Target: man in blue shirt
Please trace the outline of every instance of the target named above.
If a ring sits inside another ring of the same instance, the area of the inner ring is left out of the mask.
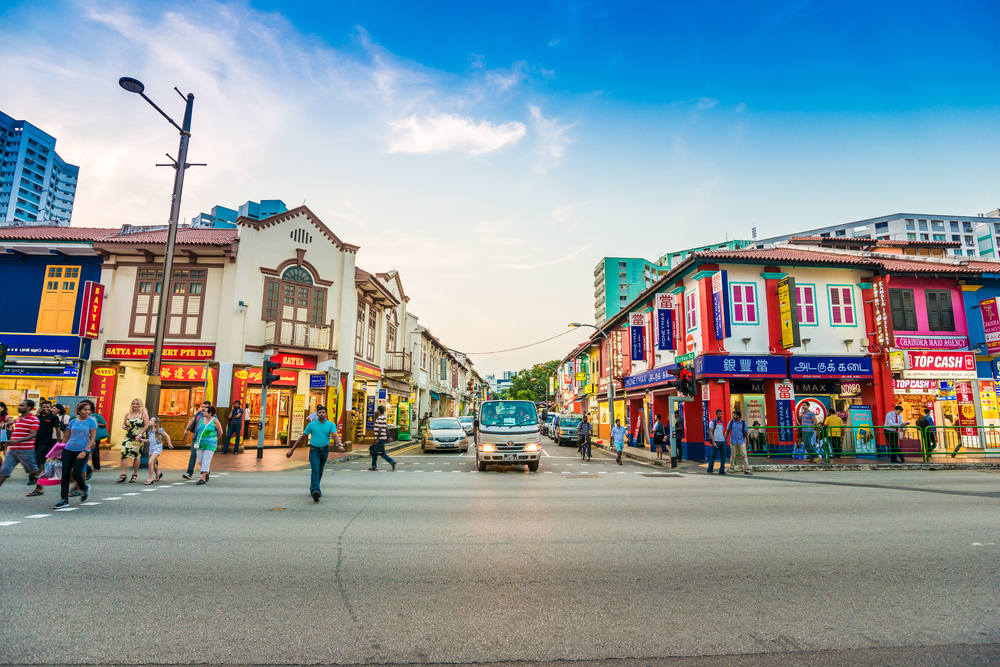
[[[735,470],[736,459],[738,455],[742,455],[743,463],[743,472],[748,475],[752,475],[746,451],[746,444],[747,428],[745,423],[742,419],[741,411],[734,411],[733,416],[726,428],[726,435],[730,446],[732,450],[732,459],[731,470]]]
[[[617,451],[617,463],[622,466],[622,456],[624,445],[625,436],[627,432],[627,429],[621,425],[620,419],[615,419],[615,425],[611,430],[611,436],[612,442]]]
[[[297,447],[308,439],[310,444],[309,459],[311,471],[310,493],[314,501],[318,503],[321,496],[320,483],[328,457],[331,436],[336,443],[338,451],[342,453],[346,451],[342,444],[335,424],[327,419],[327,412],[325,406],[317,406],[317,420],[309,422],[305,429],[286,454],[289,459]]]

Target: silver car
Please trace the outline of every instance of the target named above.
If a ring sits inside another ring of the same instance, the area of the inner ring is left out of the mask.
[[[427,427],[423,432],[422,447],[423,451],[456,451],[467,452],[469,447],[467,435],[459,419],[452,417],[445,418],[433,418],[429,420]]]
[[[473,434],[473,422],[474,420],[472,416],[462,416],[458,418],[467,436]]]

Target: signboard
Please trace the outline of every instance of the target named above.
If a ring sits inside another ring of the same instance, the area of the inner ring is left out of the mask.
[[[688,362],[693,361],[696,355],[695,356],[695,352],[689,353],[681,355],[677,355],[674,359],[675,363],[680,364]]]
[[[991,426],[996,427],[1000,426],[1000,406],[998,406],[998,402],[995,382],[991,380],[981,381],[978,382],[980,402],[984,426]],[[988,440],[996,440],[993,436]],[[997,446],[993,441],[992,446]]]
[[[701,355],[694,360],[694,374],[698,377],[746,377],[769,378],[786,378],[786,364],[785,357],[779,356],[755,355]]]
[[[676,378],[672,374],[667,371],[665,367],[656,368],[636,373],[624,378],[623,383],[625,389],[632,389],[665,383]]]
[[[355,366],[355,374],[361,376],[373,379],[380,379],[382,375],[381,368],[360,361],[356,361]],[[442,372],[446,372],[446,363],[443,358],[441,361],[441,366]]]
[[[309,385],[310,389],[325,389],[327,385],[327,374],[311,374],[309,377]]]
[[[895,346],[901,348],[919,350],[959,350],[969,346],[969,339],[965,336],[919,336],[895,335]]]
[[[894,351],[889,353],[889,362],[890,370],[895,371],[901,371],[905,369],[906,365],[906,359],[905,352],[901,351]]]
[[[987,353],[988,355],[1000,354],[1000,310],[998,310],[997,298],[992,298],[980,301],[980,312],[982,317],[984,330]]]
[[[164,361],[174,361],[187,360],[202,361],[214,359],[215,345],[189,345],[165,344],[163,348],[162,357]],[[103,358],[110,360],[137,360],[146,361],[153,350],[153,343],[134,344],[124,343],[106,343],[104,349]]]
[[[786,277],[778,281],[779,314],[781,327],[782,347],[786,349],[800,346],[799,325],[796,299],[795,282],[794,278]]]
[[[721,270],[712,275],[712,296],[715,340],[721,340],[731,336],[731,326],[728,293],[728,276],[727,271]]]
[[[870,357],[861,357],[831,356],[825,357],[796,355],[789,358],[789,377],[807,379],[814,378],[864,379],[873,377],[873,365]]]
[[[297,393],[293,395],[292,404],[292,412],[289,430],[289,442],[292,443],[300,435],[304,429],[304,423],[306,400],[306,395]]]
[[[367,396],[365,425],[366,431],[372,431],[374,427],[376,400],[374,395]]]
[[[117,367],[109,365],[92,365],[88,395],[95,398],[96,412],[102,416],[108,424],[112,424],[112,415],[117,379]]]
[[[656,294],[657,342],[657,350],[667,351],[675,349],[674,342],[674,297],[671,293]]]
[[[209,374],[205,365],[163,364],[160,370],[160,377],[162,381],[177,381],[197,383],[205,383]],[[205,400],[212,402],[210,397],[206,396]]]
[[[308,370],[315,370],[317,362],[316,356],[287,353],[271,354],[271,361],[277,362],[283,367],[291,369]]]
[[[645,318],[642,313],[631,313],[629,316],[630,325],[631,357],[632,361],[636,361],[645,360],[645,339],[644,332]]]
[[[976,411],[975,399],[971,382],[955,382],[955,391],[958,407],[958,423],[964,446],[978,446]]]
[[[744,398],[744,420],[748,426],[753,427],[765,425],[765,397],[762,395],[746,395]]]
[[[860,397],[862,390],[862,384],[859,382],[840,382],[840,391],[839,396],[842,398],[847,398]]]
[[[875,323],[875,328],[876,340],[879,346],[884,348],[893,346],[893,336],[892,331],[885,285],[881,277],[877,277],[873,279],[872,287],[873,295],[873,307]]]
[[[854,447],[856,454],[865,458],[874,458],[876,454],[876,448],[871,407],[867,405],[849,405],[848,410],[848,420],[853,435]]]
[[[611,331],[609,338],[611,350],[611,359],[612,363],[611,370],[612,374],[615,379],[619,379],[623,377],[627,374],[624,366],[623,346],[622,339],[624,331]]]
[[[80,358],[81,339],[75,335],[26,334],[0,333],[0,343],[7,344],[7,357],[50,357],[61,356],[69,358]],[[8,317],[12,313],[6,313]]]
[[[795,424],[794,417],[794,387],[792,383],[788,381],[775,383],[775,393],[777,413],[777,425],[779,426],[778,437],[779,441],[785,443],[794,442],[794,428]]]
[[[906,352],[906,368],[903,372],[903,379],[976,379],[977,375],[975,358],[972,352],[914,352]]]
[[[293,387],[297,386],[299,372],[280,368],[274,371],[280,378],[269,386],[289,386]],[[252,367],[248,369],[248,383],[258,385],[262,384],[262,377],[263,373],[261,367]]]
[[[99,282],[91,281],[86,281],[84,285],[80,323],[78,335],[83,338],[97,339],[100,333],[105,292],[105,286]]]
[[[231,403],[234,405],[236,401],[240,401],[242,406],[246,406],[248,380],[249,376],[249,369],[245,368],[234,368],[233,375],[231,397]]]

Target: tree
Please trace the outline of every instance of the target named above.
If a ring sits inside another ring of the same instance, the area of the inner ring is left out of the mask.
[[[556,370],[559,364],[558,359],[534,365],[519,371],[512,377],[511,385],[507,393],[508,397],[516,397],[516,400],[530,400],[536,402],[541,402],[546,400],[550,378],[556,375]]]

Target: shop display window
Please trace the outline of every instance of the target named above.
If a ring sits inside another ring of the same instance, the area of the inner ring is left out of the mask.
[[[165,387],[161,388],[159,411],[159,416],[190,416],[194,414],[193,406],[201,402],[204,397],[204,388],[200,386],[192,388],[171,388]]]

